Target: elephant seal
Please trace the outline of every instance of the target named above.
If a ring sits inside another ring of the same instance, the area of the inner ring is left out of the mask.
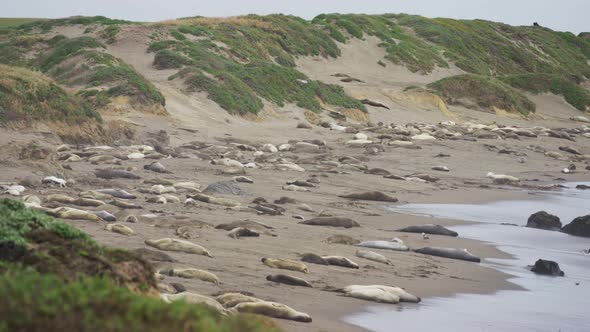
[[[371,191],[367,192],[361,192],[353,193],[345,195],[341,195],[338,197],[358,200],[374,201],[387,202],[398,202],[398,199],[390,196],[384,193],[376,191]]]
[[[74,219],[96,221],[100,221],[100,218],[95,214],[88,211],[73,208],[65,207],[59,207],[54,209],[50,209],[46,211],[49,215],[59,218],[66,219]]]
[[[166,169],[165,166],[158,162],[153,162],[153,163],[146,165],[143,166],[144,169],[159,173],[172,173]]]
[[[142,209],[143,207],[134,203],[123,201],[114,199],[108,204],[124,209]]]
[[[224,198],[220,198],[203,194],[197,194],[189,196],[189,198],[195,199],[203,202],[212,204],[225,206],[230,207],[235,207],[240,205],[240,203],[236,201]]]
[[[107,224],[105,227],[106,230],[116,233],[128,236],[135,234],[135,232],[130,228],[124,225],[120,224]]]
[[[242,227],[238,227],[231,230],[228,234],[228,236],[235,239],[239,239],[241,237],[257,237],[261,235],[257,232],[253,230],[246,228]]]
[[[347,258],[340,256],[323,256],[320,258],[322,258],[327,261],[329,265],[332,265],[344,267],[348,268],[359,269],[359,265],[356,263],[352,261]]]
[[[220,225],[215,226],[215,229],[222,229],[227,231],[231,231],[237,228],[246,228],[264,235],[277,236],[269,231],[273,229],[273,227],[258,222],[247,220],[242,221],[236,221],[228,223],[218,224]]]
[[[84,206],[96,207],[107,204],[102,201],[88,198],[73,198],[65,195],[57,194],[49,195],[44,199],[48,202],[56,202],[60,203],[73,205]]]
[[[214,299],[210,297],[198,294],[187,292],[184,292],[176,294],[161,294],[161,297],[165,302],[170,303],[176,301],[183,300],[188,303],[195,304],[203,304],[224,315],[228,314],[226,309],[218,302]]]
[[[97,189],[99,190],[94,190],[99,193],[107,194],[113,197],[123,199],[134,199],[138,198],[134,195],[124,190],[118,189]]]
[[[300,222],[300,224],[310,225],[323,226],[340,227],[347,228],[356,227],[360,227],[360,224],[353,220],[349,218],[341,217],[317,217],[311,219]]]
[[[193,268],[180,268],[178,269],[161,270],[160,273],[172,276],[189,279],[198,279],[202,281],[210,282],[215,284],[219,284],[220,282],[219,278],[214,274],[207,271]]]
[[[259,302],[247,302],[238,304],[231,309],[232,311],[242,313],[250,313],[268,316],[275,318],[291,320],[302,322],[311,322],[312,320],[311,316],[305,313],[299,312],[283,304],[266,301]]]
[[[264,301],[255,297],[247,295],[240,293],[225,293],[220,295],[215,298],[224,308],[231,308],[241,303],[249,302],[264,302]]]
[[[482,260],[478,257],[473,255],[467,251],[467,249],[444,248],[438,247],[427,247],[415,250],[415,252],[428,255],[448,258],[453,259],[469,261],[474,262],[479,262]]]
[[[357,298],[379,302],[394,303],[403,302],[420,303],[421,298],[407,292],[403,289],[399,287],[386,286],[382,285],[349,285],[342,290],[346,296],[349,296]]]
[[[143,259],[148,261],[165,262],[177,262],[172,257],[167,254],[163,252],[144,248],[138,248],[131,251],[135,253],[135,254]]]
[[[104,211],[98,211],[93,213],[103,220],[109,222],[116,222],[117,220],[116,216],[108,212],[103,210]]]
[[[123,170],[109,169],[99,169],[94,172],[94,173],[96,177],[106,179],[112,179],[119,178],[136,180],[141,179],[141,177],[131,172]]]
[[[378,249],[382,249],[398,251],[409,251],[409,249],[405,244],[395,241],[373,240],[371,241],[362,241],[355,246],[370,248]]]
[[[331,244],[335,244],[354,245],[360,243],[360,241],[353,238],[347,235],[336,234],[329,237],[325,240],[327,243]]]
[[[163,239],[149,240],[145,240],[145,244],[156,248],[161,250],[170,251],[175,251],[203,255],[209,257],[213,257],[209,251],[203,247],[199,245],[195,244],[191,242],[177,239],[167,238],[161,238]]]
[[[389,259],[382,255],[368,250],[357,250],[355,254],[356,254],[357,257],[365,258],[365,259],[385,264],[389,265],[393,265],[393,264]]]
[[[302,255],[301,256],[301,261],[302,261],[315,264],[324,265],[329,265],[328,261],[325,260],[325,259],[318,255],[311,253],[306,253]]]
[[[263,257],[261,260],[262,263],[268,267],[282,269],[294,271],[305,273],[309,273],[309,269],[305,264],[294,261],[279,259],[275,259]]]
[[[397,230],[398,232],[421,233],[448,236],[457,237],[458,233],[454,231],[448,229],[440,225],[428,224],[423,225],[416,225],[407,227]]]
[[[305,280],[301,278],[286,275],[278,274],[276,275],[268,275],[265,280],[272,281],[278,283],[288,284],[289,285],[295,286],[310,287],[314,287]]]

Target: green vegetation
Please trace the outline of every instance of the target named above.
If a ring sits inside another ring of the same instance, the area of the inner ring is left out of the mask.
[[[105,39],[108,44],[112,44],[116,41],[116,37],[117,35],[121,30],[120,26],[118,24],[114,24],[106,27],[101,33],[101,37]]]
[[[67,58],[72,55],[77,53],[81,50],[89,48],[104,48],[104,46],[95,39],[91,37],[78,37],[80,38],[65,39],[57,43],[51,53],[45,57],[41,59],[39,67],[42,71],[47,72],[48,70],[64,61]]]
[[[180,68],[185,65],[188,65],[192,63],[191,59],[188,58],[182,54],[168,49],[165,49],[157,52],[154,58],[154,62],[153,63],[155,68],[160,69],[165,69]]]
[[[0,18],[0,28],[11,27],[15,27],[23,24],[32,22],[37,21],[41,21],[45,19],[35,18]]]
[[[128,24],[134,23],[133,22],[122,20],[112,19],[102,16],[94,16],[90,17],[82,16],[77,16],[75,17],[56,19],[45,20],[39,21],[35,21],[18,26],[18,29],[25,31],[31,31],[34,29],[40,29],[42,33],[48,32],[54,28],[54,27],[70,25],[83,25],[85,26],[93,24],[100,25]]]
[[[43,120],[56,120],[74,122],[85,120],[101,120],[101,116],[76,97],[69,95],[49,78],[43,74],[23,68],[0,65],[0,111],[0,123],[16,121],[24,121],[28,123],[32,121]]]
[[[551,92],[551,93],[563,96],[567,102],[579,110],[585,111],[590,105],[590,92],[576,83],[576,82],[558,75],[548,74],[522,74],[520,75],[513,75],[502,77],[502,81],[514,87],[538,94],[538,93]]]
[[[525,115],[535,111],[535,104],[519,92],[510,86],[496,79],[479,75],[466,74],[445,78],[433,83],[429,84],[428,88],[432,89],[451,104],[458,103],[463,99],[471,100],[481,107],[490,110],[494,107],[511,112],[519,112]]]
[[[448,67],[448,64],[440,54],[437,48],[416,37],[405,30],[393,20],[385,15],[343,14],[325,14],[320,15],[313,19],[313,23],[323,26],[334,39],[343,42],[346,38],[343,39],[337,34],[343,31],[352,37],[362,39],[365,34],[378,37],[381,41],[381,45],[387,52],[386,58],[394,63],[405,65],[411,72],[430,73],[436,66],[443,67]]]
[[[75,228],[42,213],[25,208],[21,202],[2,198],[0,205],[0,297],[11,300],[0,303],[0,331],[122,331],[217,331],[221,332],[240,331],[250,332],[279,331],[270,320],[242,315],[224,316],[203,305],[189,304],[183,301],[168,304],[153,296],[156,292],[153,266],[127,251],[103,247],[97,244],[86,234]]]

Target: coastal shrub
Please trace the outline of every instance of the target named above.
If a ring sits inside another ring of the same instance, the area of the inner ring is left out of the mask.
[[[160,69],[166,69],[179,68],[185,65],[191,64],[192,62],[190,59],[180,53],[167,49],[159,51],[155,55],[153,64],[155,68]]]
[[[170,33],[176,40],[181,41],[185,40],[187,39],[185,35],[177,30],[175,29],[171,30],[170,29]]]
[[[41,59],[39,67],[42,71],[46,72],[47,71],[56,65],[59,64],[71,55],[83,49],[104,48],[104,46],[95,39],[91,37],[84,36],[76,38],[63,40],[57,43],[51,52],[46,56]]]
[[[57,19],[41,20],[36,20],[18,26],[18,29],[25,31],[30,31],[34,29],[40,29],[42,33],[50,32],[54,27],[72,25],[83,25],[85,26],[93,24],[100,25],[131,24],[134,23],[129,21],[116,19],[112,19],[102,16],[79,16],[75,17]]]
[[[570,79],[554,74],[521,74],[519,75],[512,75],[501,77],[502,81],[514,87],[538,94],[539,93],[551,92],[551,93],[563,96],[567,102],[579,110],[585,111],[590,104],[590,92]]]
[[[116,66],[104,67],[98,67],[94,73],[89,77],[88,86],[96,86],[109,83],[115,83],[115,85],[107,90],[108,96],[131,96],[136,99],[141,103],[148,104],[153,103],[165,105],[165,98],[160,92],[152,83],[148,81],[131,66],[124,63],[120,63]]]
[[[15,121],[23,121],[28,122],[39,120],[55,120],[71,122],[86,120],[93,120],[102,121],[100,115],[75,96],[70,95],[44,74],[19,67],[12,67],[0,64],[0,111],[0,123]]]
[[[117,35],[121,30],[120,26],[118,24],[114,25],[110,25],[105,28],[101,33],[101,37],[106,40],[107,43],[110,44],[114,43],[116,41],[116,37]]]
[[[461,99],[467,99],[473,101],[480,107],[491,110],[494,107],[511,112],[519,112],[525,115],[535,111],[535,104],[515,89],[499,80],[490,77],[468,74],[448,77],[427,85],[427,87],[433,90],[451,104],[460,102]]]

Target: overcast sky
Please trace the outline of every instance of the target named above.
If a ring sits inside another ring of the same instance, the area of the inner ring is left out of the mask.
[[[590,0],[413,0],[238,0],[72,0],[2,0],[0,17],[47,17],[52,18],[79,15],[100,15],[116,18],[140,21],[153,21],[190,16],[229,16],[253,13],[258,14],[281,13],[290,14],[310,19],[321,13],[404,13],[417,14],[430,17],[445,17],[470,19],[479,18],[503,22],[514,25],[529,25],[536,22],[555,30],[575,32],[590,31]]]

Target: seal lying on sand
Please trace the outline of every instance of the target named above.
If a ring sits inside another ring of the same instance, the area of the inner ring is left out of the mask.
[[[363,241],[357,244],[356,246],[363,247],[379,249],[393,250],[396,251],[409,251],[409,248],[404,244],[397,241],[371,240],[373,241]]]
[[[337,244],[354,245],[360,243],[360,241],[353,238],[347,235],[336,234],[329,237],[324,241],[330,244]]]
[[[356,227],[360,227],[360,225],[355,221],[349,218],[339,217],[317,217],[299,223],[301,224],[310,225],[324,226],[339,227],[347,228]]]
[[[208,250],[201,246],[188,241],[181,240],[177,239],[167,238],[161,238],[163,239],[149,240],[145,240],[145,244],[156,248],[161,250],[170,251],[174,251],[190,253],[213,257]]]
[[[377,302],[390,303],[408,302],[417,303],[421,301],[420,297],[414,295],[407,292],[403,289],[399,287],[386,286],[382,285],[350,285],[341,290],[346,296]]]
[[[246,228],[242,227],[238,227],[231,230],[228,234],[228,236],[235,239],[239,239],[241,237],[257,237],[261,235],[257,232],[253,230]]]
[[[365,258],[365,259],[385,264],[389,265],[393,265],[393,264],[389,259],[382,255],[368,250],[357,250],[355,254],[356,254],[357,257]]]
[[[197,304],[203,304],[224,315],[227,315],[227,310],[218,302],[214,299],[210,297],[198,294],[186,292],[175,294],[160,294],[161,298],[166,302],[170,303],[176,301],[183,300],[188,303]]]
[[[99,190],[94,190],[99,193],[107,194],[113,197],[123,199],[134,199],[138,198],[135,195],[131,194],[124,190],[116,189],[97,189]]]
[[[265,302],[262,300],[252,296],[239,293],[225,293],[220,295],[215,298],[224,308],[231,308],[241,303],[252,302]]]
[[[322,265],[329,265],[329,262],[322,257],[316,254],[310,253],[306,253],[302,255],[301,256],[301,260],[305,262]]]
[[[423,254],[454,259],[475,262],[480,262],[481,260],[479,257],[475,256],[467,251],[467,249],[444,248],[436,247],[427,247],[415,250],[415,252]]]
[[[215,284],[219,284],[220,280],[216,275],[207,271],[202,270],[193,268],[180,268],[178,269],[174,269],[164,270],[160,271],[160,273],[183,278],[192,279],[198,279],[202,281],[210,282]]]
[[[265,258],[261,258],[261,262],[265,265],[274,268],[289,270],[294,271],[305,273],[309,273],[308,267],[305,264],[294,261],[279,259]]]
[[[398,202],[398,199],[390,196],[381,192],[375,191],[371,191],[367,192],[361,192],[353,193],[346,195],[340,195],[339,197],[343,198],[347,198],[357,200],[377,201],[386,202]]]
[[[347,258],[340,256],[323,256],[320,258],[322,258],[327,261],[329,265],[332,265],[344,267],[348,268],[359,269],[359,265],[356,263],[352,261]]]
[[[310,284],[305,280],[301,278],[286,275],[279,274],[275,275],[268,275],[265,280],[272,281],[277,283],[281,283],[296,286],[308,287],[312,287],[312,285]]]
[[[401,229],[397,230],[399,232],[422,233],[438,235],[449,236],[455,237],[458,236],[457,232],[450,230],[440,225],[428,224],[423,225],[418,225],[406,227]]]
[[[297,311],[283,304],[273,302],[264,301],[260,302],[247,302],[238,304],[231,309],[233,311],[243,313],[250,313],[263,315],[275,318],[285,319],[297,321],[302,322],[311,322],[312,318],[308,314]]]
[[[109,169],[99,169],[95,171],[95,176],[99,178],[110,179],[120,178],[127,179],[131,179],[136,180],[141,179],[141,177],[131,172],[123,170]]]
[[[134,234],[134,231],[130,228],[122,224],[107,224],[105,227],[106,230],[124,235],[129,236]]]

